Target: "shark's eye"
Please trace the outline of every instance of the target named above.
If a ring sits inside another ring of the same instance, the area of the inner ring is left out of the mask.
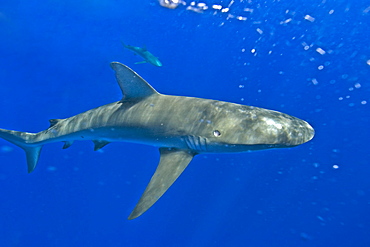
[[[221,132],[218,130],[214,130],[213,133],[215,137],[217,137],[221,136]]]

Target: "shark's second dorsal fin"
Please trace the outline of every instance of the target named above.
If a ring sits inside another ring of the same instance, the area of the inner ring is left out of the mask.
[[[50,125],[49,128],[55,125],[62,120],[64,119],[50,119],[49,121]]]
[[[138,74],[128,67],[118,62],[112,62],[111,65],[116,74],[116,78],[124,96],[123,101],[139,101],[154,94],[158,94],[158,92],[153,88],[141,77]]]

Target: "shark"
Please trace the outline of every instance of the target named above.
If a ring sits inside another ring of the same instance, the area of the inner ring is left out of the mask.
[[[129,45],[127,45],[122,42],[123,46],[128,49],[132,51],[136,54],[140,56],[146,60],[139,62],[134,63],[136,64],[149,63],[155,66],[160,67],[162,66],[162,64],[157,57],[156,57],[151,53],[149,52],[145,46],[141,48],[142,47],[137,47]]]
[[[210,153],[235,153],[276,148],[290,148],[310,141],[314,136],[314,130],[310,124],[305,121],[283,113],[262,108],[208,99],[160,94],[138,74],[127,66],[118,62],[112,62],[111,64],[123,96],[121,100],[95,108],[65,119],[51,119],[49,128],[37,133],[31,133],[4,129],[0,129],[0,137],[20,147],[25,151],[29,173],[33,171],[37,165],[42,147],[47,143],[64,142],[63,149],[70,147],[74,141],[91,140],[94,144],[94,150],[98,150],[112,142],[128,142],[145,144],[154,146],[159,149],[160,156],[159,163],[145,190],[128,219],[134,219],[146,212],[169,188],[183,172],[196,155]]]

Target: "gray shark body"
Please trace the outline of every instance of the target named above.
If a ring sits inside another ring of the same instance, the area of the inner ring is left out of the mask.
[[[275,148],[293,147],[309,141],[314,135],[314,130],[307,122],[280,112],[260,108],[213,100],[189,97],[162,95],[155,91],[148,83],[132,70],[126,66],[114,61],[111,66],[115,71],[117,80],[124,96],[122,100],[90,110],[66,119],[56,119],[50,120],[51,126],[47,129],[38,133],[32,133],[0,129],[0,137],[5,139],[24,149],[26,153],[29,173],[35,169],[41,149],[44,144],[61,141],[65,143],[63,148],[68,148],[76,140],[93,140],[96,151],[109,143],[122,141],[146,144],[159,147],[160,155],[160,162],[143,195],[129,217],[131,219],[138,217],[151,207],[165,192],[185,169],[195,155],[205,153],[226,153]]]
[[[123,43],[122,43],[124,47],[132,51],[136,54],[140,56],[146,60],[139,62],[137,62],[134,64],[149,63],[155,66],[160,67],[162,66],[162,64],[157,57],[156,57],[145,48],[147,47],[140,48],[142,47],[138,47],[127,45],[126,45]]]

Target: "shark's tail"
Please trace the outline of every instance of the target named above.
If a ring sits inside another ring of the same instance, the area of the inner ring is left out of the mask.
[[[33,171],[35,168],[37,164],[42,147],[42,145],[38,144],[33,144],[31,141],[35,134],[33,133],[24,132],[1,129],[0,130],[0,138],[2,138],[22,148],[26,153],[27,160],[28,170],[29,173]]]
[[[127,45],[122,41],[121,40],[122,45],[126,48],[129,46]]]

